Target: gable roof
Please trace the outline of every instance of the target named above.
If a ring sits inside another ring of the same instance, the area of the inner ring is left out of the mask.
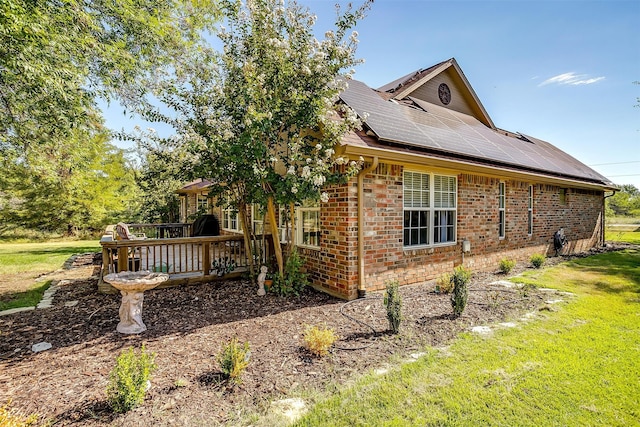
[[[356,80],[350,80],[348,88],[339,97],[361,117],[366,117],[365,127],[369,130],[368,134],[375,137],[375,143],[371,138],[358,140],[357,145],[364,144],[372,147],[408,150],[419,155],[450,159],[457,162],[479,164],[495,169],[506,169],[550,176],[571,181],[577,181],[610,189],[616,188],[608,179],[548,142],[528,136],[495,128],[486,112],[477,117],[457,111],[410,96],[418,87],[434,77],[434,73],[440,73],[452,67],[457,72],[455,59],[451,59],[430,68],[410,74],[381,87],[385,90],[383,94]],[[459,74],[472,99],[477,97],[463,74]],[[478,99],[476,104],[485,111]],[[389,98],[390,93],[395,96]],[[345,143],[350,144],[348,138]]]
[[[400,100],[409,97],[421,87],[443,73],[448,73],[457,86],[462,95],[468,102],[476,118],[490,128],[495,128],[495,125],[455,59],[454,57],[426,69],[418,70],[379,88],[378,91],[393,94],[393,99]]]
[[[176,193],[181,194],[193,193],[197,193],[201,192],[206,189],[213,184],[213,182],[203,178],[199,178],[185,185],[176,191]]]

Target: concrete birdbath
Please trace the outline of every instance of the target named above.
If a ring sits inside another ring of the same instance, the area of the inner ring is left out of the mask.
[[[142,320],[143,292],[154,288],[169,278],[169,275],[165,273],[153,273],[149,271],[141,271],[133,272],[125,271],[127,272],[113,273],[109,274],[103,277],[104,282],[109,283],[121,292],[122,298],[121,305],[119,311],[120,321],[117,327],[117,331],[124,334],[135,334],[143,332],[147,329]]]

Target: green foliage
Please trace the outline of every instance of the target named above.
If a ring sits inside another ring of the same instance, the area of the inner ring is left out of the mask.
[[[167,123],[175,128],[179,138],[161,140],[151,134],[146,137],[187,153],[185,165],[190,176],[209,177],[225,184],[211,186],[208,196],[241,212],[251,204],[267,205],[267,200],[286,207],[291,203],[301,205],[306,201],[327,201],[329,196],[323,190],[328,185],[345,181],[359,170],[364,160],[336,155],[335,149],[345,133],[361,127],[361,121],[355,112],[338,102],[338,97],[360,61],[355,56],[357,33],[346,34],[364,15],[373,1],[366,0],[360,9],[338,12],[334,30],[326,32],[324,39],[316,40],[315,17],[308,9],[295,3],[276,0],[237,1],[223,0],[218,3],[225,26],[214,33],[222,47],[218,53],[209,47],[177,57],[177,72],[162,74],[152,88],[165,108],[150,106],[141,112],[147,120]],[[247,241],[251,239],[250,227],[242,227]]]
[[[275,274],[271,291],[281,296],[298,295],[308,284],[307,275],[301,271],[304,265],[304,260],[302,259],[294,248],[287,259],[284,270],[284,275]]]
[[[472,273],[461,265],[454,269],[451,279],[454,285],[453,292],[451,296],[451,302],[454,316],[459,317],[464,310],[466,306],[468,298],[468,285]]]
[[[436,291],[439,293],[443,293],[447,294],[452,292],[454,286],[451,274],[447,273],[442,273],[436,280]]]
[[[387,282],[386,289],[383,301],[386,308],[387,317],[390,329],[395,334],[399,333],[400,326],[402,319],[402,312],[401,314],[402,304],[401,297],[399,291],[399,284],[396,280]]]
[[[512,271],[516,264],[516,262],[517,261],[504,258],[500,260],[499,265],[499,271],[503,273],[503,274],[507,274]]]
[[[181,187],[187,179],[181,161],[181,157],[177,150],[172,150],[168,148],[146,146],[140,148],[140,155],[143,160],[139,172],[136,177],[136,181],[140,189],[140,202],[141,218],[143,222],[152,223],[174,223],[179,222],[179,198],[175,191]]]
[[[633,185],[629,184],[627,185],[622,185],[619,191],[614,195],[605,199],[607,217],[615,216],[630,217],[640,217],[640,190]]]
[[[232,384],[237,384],[241,383],[241,376],[248,366],[250,357],[250,347],[248,341],[241,345],[238,342],[237,337],[233,337],[230,342],[224,345],[222,351],[217,355],[217,360],[219,364],[224,378]]]
[[[328,354],[329,350],[340,337],[335,332],[333,328],[328,328],[326,325],[321,328],[317,326],[306,325],[303,334],[303,340],[306,348],[313,354],[317,356],[324,356]]]
[[[128,209],[136,199],[134,173],[123,151],[107,142],[108,137],[104,131],[76,131],[72,137],[62,143],[27,147],[19,160],[7,158],[0,160],[3,169],[0,173],[0,194],[5,194],[0,200],[0,221],[7,227],[19,226],[24,228],[75,235],[79,229],[100,229],[129,213]]]
[[[107,99],[118,98],[126,105],[134,105],[147,92],[148,86],[146,81],[161,73],[161,69],[199,40],[201,29],[209,25],[211,18],[216,12],[209,1],[168,1],[86,0],[44,1],[12,0],[0,2],[0,91],[2,98],[0,105],[0,154],[20,157],[24,148],[34,145],[57,144],[68,139],[75,130],[91,125],[96,118],[95,100],[98,96]]]
[[[546,258],[544,254],[533,254],[530,258],[530,262],[534,268],[541,268],[544,263],[546,259]]]
[[[107,388],[107,398],[113,410],[117,413],[123,413],[129,411],[143,402],[148,386],[151,374],[156,368],[154,353],[148,353],[143,345],[139,354],[134,353],[133,346],[123,352],[117,357],[116,365],[110,373],[109,380],[109,384]]]

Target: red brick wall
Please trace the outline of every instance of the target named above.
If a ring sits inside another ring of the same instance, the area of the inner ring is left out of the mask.
[[[300,255],[304,257],[306,261],[305,266],[310,280],[315,287],[331,294],[350,299],[355,298],[357,294],[358,271],[357,266],[357,182],[353,180],[346,185],[328,187],[329,201],[321,204],[321,250],[298,248]]]
[[[553,254],[553,233],[562,226],[569,241],[567,252],[582,251],[597,245],[600,239],[603,192],[566,188],[565,204],[560,199],[561,187],[539,183],[502,179],[506,184],[506,235],[502,240],[498,236],[498,185],[500,178],[458,173],[457,245],[404,250],[403,245],[403,205],[402,166],[381,164],[364,178],[364,241],[365,281],[367,290],[383,289],[388,280],[398,280],[401,285],[430,280],[462,263],[473,270],[496,270],[502,257],[526,261],[534,253]],[[314,286],[335,295],[350,299],[357,297],[358,272],[357,245],[357,184],[354,178],[349,184],[329,189],[330,201],[321,205],[322,238],[320,251],[307,249],[300,251],[307,261],[306,267]],[[530,184],[534,185],[533,234],[528,236],[528,200]],[[463,255],[460,244],[464,238],[470,241],[471,251]]]

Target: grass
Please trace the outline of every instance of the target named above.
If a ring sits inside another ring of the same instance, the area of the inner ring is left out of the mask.
[[[35,284],[30,288],[22,292],[16,292],[0,296],[0,311],[8,310],[15,308],[36,306],[40,301],[44,293],[51,285],[51,279],[43,282],[39,282]]]
[[[50,280],[36,280],[40,275],[60,269],[68,258],[74,254],[99,251],[100,246],[98,241],[68,241],[32,243],[0,243],[0,311],[12,308],[34,306],[39,302],[44,292],[50,285]]]
[[[55,270],[61,267],[66,260],[73,254],[89,252],[97,252],[100,248],[99,241],[88,241],[68,241],[33,243],[4,243],[0,244],[0,275],[30,272],[34,272],[38,274]]]
[[[635,244],[640,244],[640,232],[636,231],[637,232],[627,231],[621,231],[606,229],[605,232],[605,236],[607,241],[611,241],[624,242]]]
[[[371,374],[317,404],[296,425],[367,426],[457,426],[480,425],[498,426],[585,425],[627,426],[640,424],[640,400],[638,377],[640,364],[640,250],[634,250],[603,254],[562,264],[552,268],[529,271],[517,281],[543,287],[551,287],[576,294],[570,302],[550,311],[539,312],[540,319],[512,329],[496,330],[489,339],[465,333],[445,351],[431,349],[417,362],[402,365],[382,377]]]

